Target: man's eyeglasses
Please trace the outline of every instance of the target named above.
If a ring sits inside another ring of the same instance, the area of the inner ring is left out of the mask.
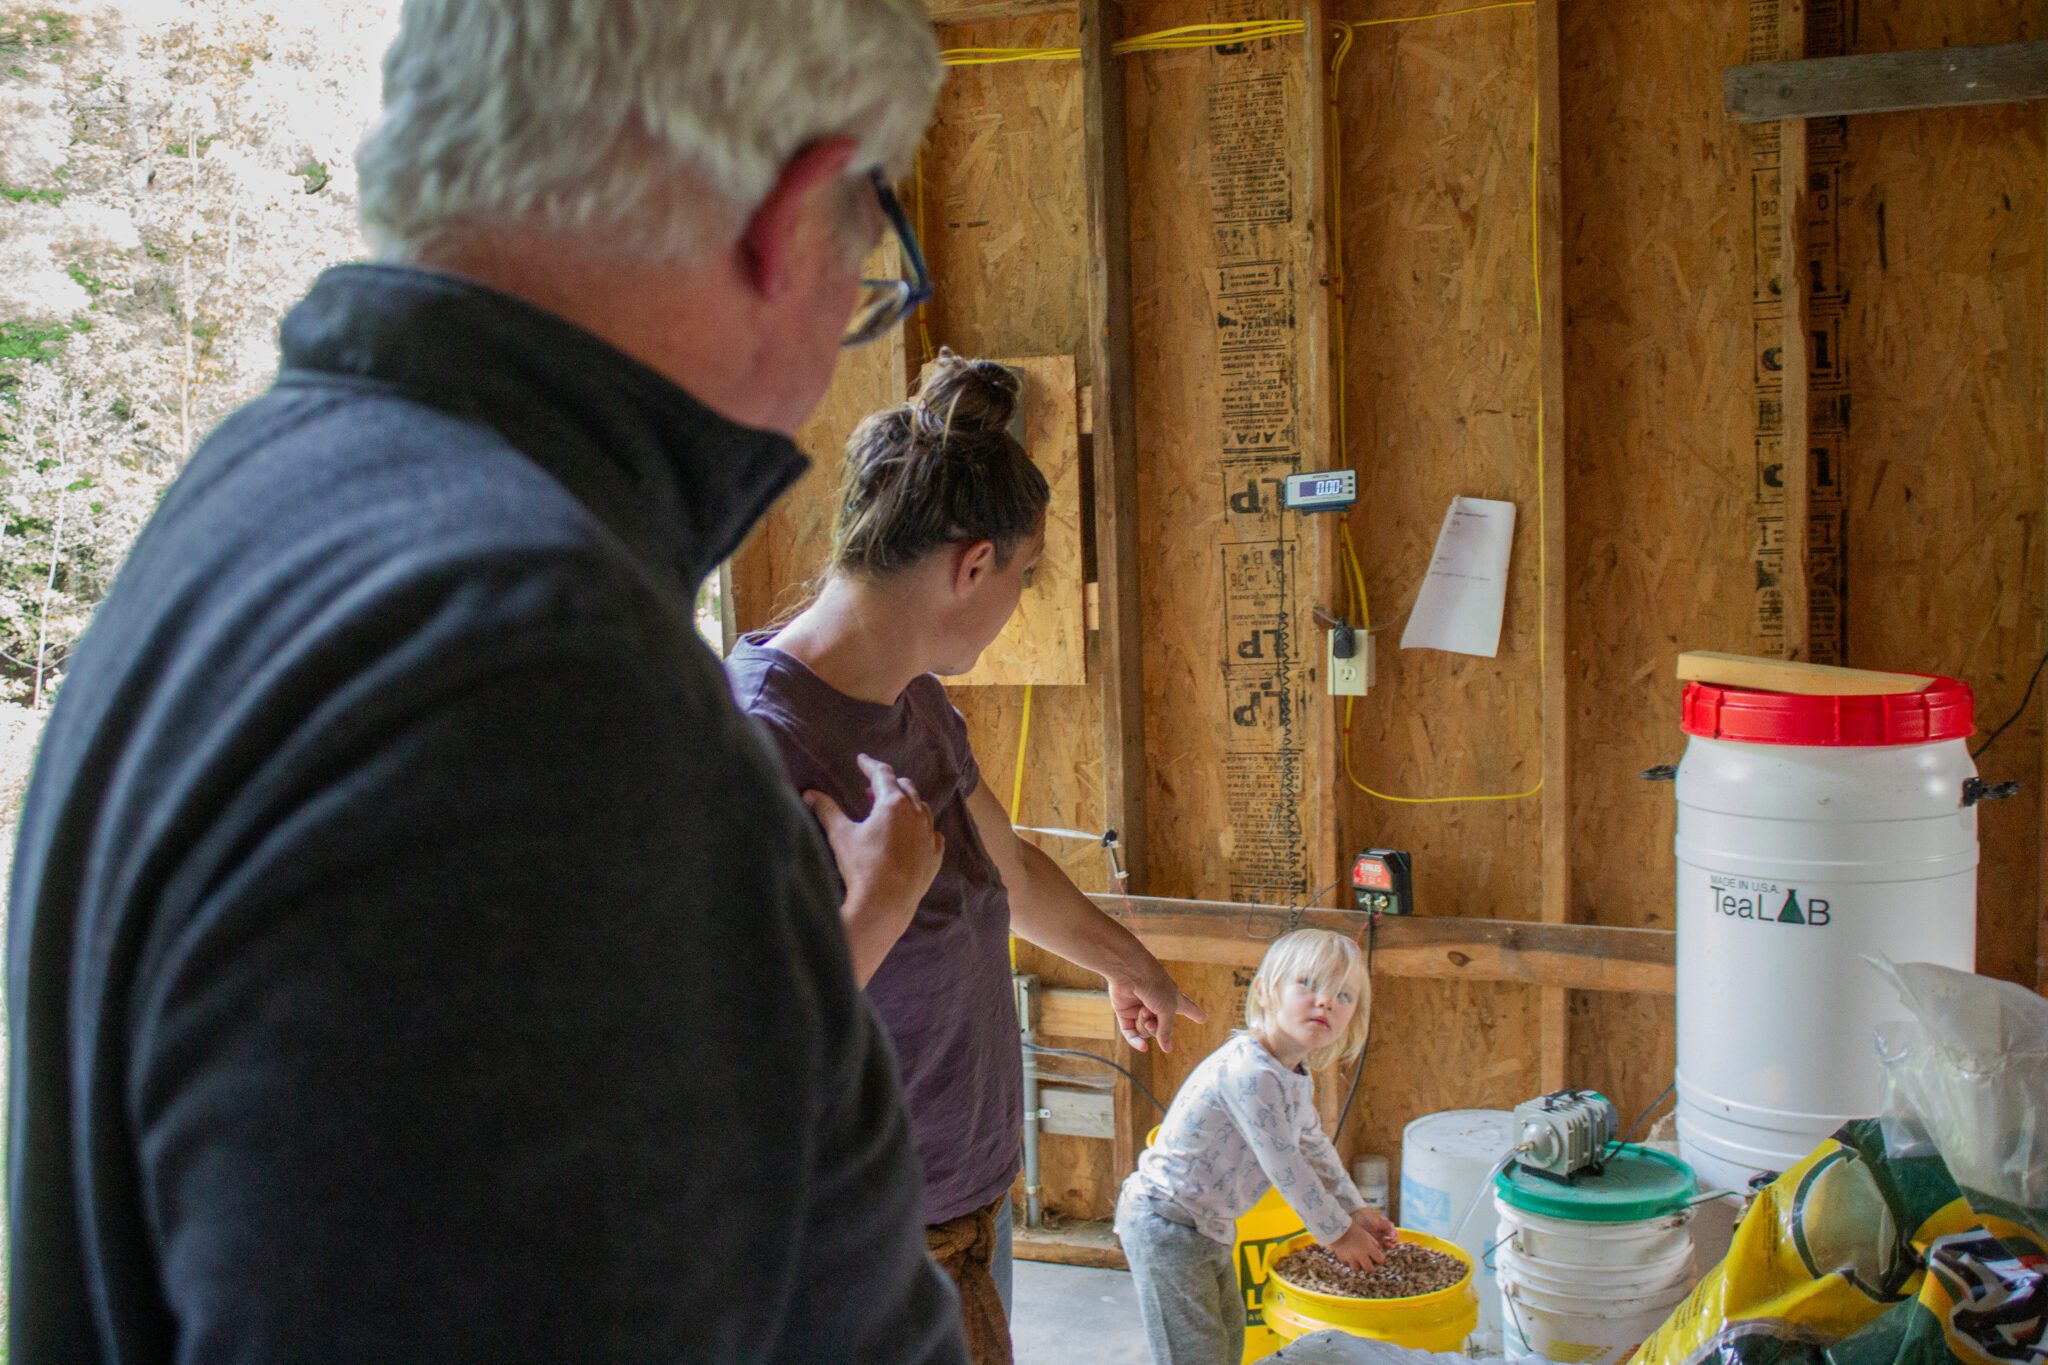
[[[886,280],[863,279],[861,300],[842,339],[842,347],[859,347],[885,334],[933,295],[932,282],[914,231],[883,170],[875,168],[868,175],[883,210],[897,238],[910,278]]]

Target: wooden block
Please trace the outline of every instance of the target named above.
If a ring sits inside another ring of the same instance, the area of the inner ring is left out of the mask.
[[[1048,1111],[1043,1119],[1044,1131],[1050,1134],[1109,1140],[1115,1135],[1113,1096],[1106,1090],[1042,1084],[1039,1094],[1041,1107]]]
[[[1119,1035],[1106,991],[1050,988],[1041,991],[1038,1029],[1041,1034],[1073,1039],[1115,1040]]]
[[[1892,695],[1924,691],[1933,680],[1920,675],[1875,671],[1814,664],[1805,662],[1693,650],[1679,655],[1676,676],[1680,680],[1800,695]]]
[[[2048,40],[1969,47],[1955,47],[1749,64],[1727,68],[1724,79],[1724,102],[1730,118],[1737,123],[1976,105],[2048,98]]]
[[[1053,497],[1046,516],[1046,544],[1031,586],[1024,593],[1014,616],[970,673],[946,679],[948,686],[1007,685],[1080,685],[1086,682],[1086,635],[1080,528],[1080,473],[1074,361],[1070,356],[1003,358],[999,361],[1024,376],[1024,403],[1028,430],[1027,449],[1050,483]]]
[[[1127,1269],[1127,1263],[1110,1223],[1106,1221],[1064,1221],[1053,1227],[1026,1228],[1020,1213],[1014,1231],[1014,1254],[1017,1259],[1037,1262],[1114,1269]]]

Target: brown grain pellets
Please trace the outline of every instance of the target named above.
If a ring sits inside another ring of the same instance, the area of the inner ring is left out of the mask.
[[[1272,1272],[1288,1284],[1301,1289],[1340,1296],[1371,1299],[1409,1298],[1450,1288],[1466,1276],[1466,1265],[1458,1258],[1419,1246],[1405,1243],[1397,1245],[1378,1269],[1364,1273],[1353,1271],[1321,1245],[1307,1245],[1289,1253],[1274,1264]]]

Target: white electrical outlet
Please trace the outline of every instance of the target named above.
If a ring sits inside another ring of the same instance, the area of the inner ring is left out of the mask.
[[[1353,631],[1354,649],[1351,658],[1339,658],[1336,652],[1337,631],[1330,631],[1325,633],[1328,641],[1327,672],[1330,694],[1337,696],[1363,696],[1374,683],[1373,638],[1365,631]]]

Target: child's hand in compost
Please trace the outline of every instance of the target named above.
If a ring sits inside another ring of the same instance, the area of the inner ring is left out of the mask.
[[[1362,1227],[1369,1236],[1383,1248],[1390,1249],[1400,1242],[1399,1231],[1395,1224],[1382,1213],[1367,1207],[1352,1214],[1351,1219],[1354,1228]]]
[[[1329,1251],[1353,1270],[1361,1272],[1368,1272],[1378,1267],[1387,1257],[1387,1247],[1355,1218],[1344,1234],[1328,1247]]]

